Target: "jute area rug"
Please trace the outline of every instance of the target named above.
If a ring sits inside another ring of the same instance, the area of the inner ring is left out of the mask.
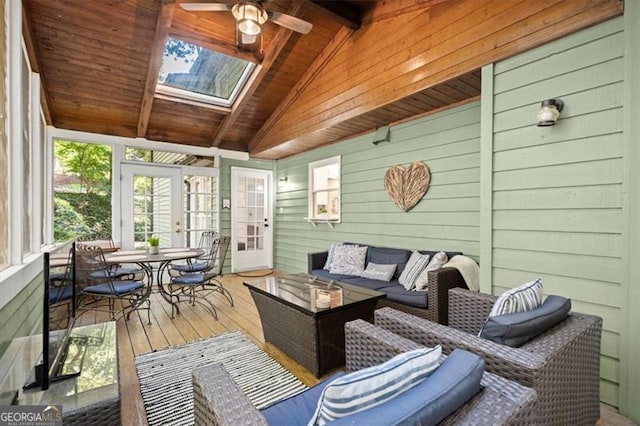
[[[221,363],[257,408],[262,408],[307,389],[305,385],[258,347],[246,338],[242,332],[236,331],[198,342],[136,356],[135,362],[149,425],[193,425],[193,410],[192,370],[197,367]]]

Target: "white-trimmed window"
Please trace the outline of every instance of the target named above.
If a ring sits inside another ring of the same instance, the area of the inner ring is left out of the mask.
[[[309,205],[308,216],[310,220],[339,222],[341,217],[341,186],[340,182],[341,172],[341,157],[337,156],[314,162],[309,163]]]

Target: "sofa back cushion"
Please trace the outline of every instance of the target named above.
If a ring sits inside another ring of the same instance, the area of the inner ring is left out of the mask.
[[[411,254],[411,250],[404,249],[380,247],[374,247],[370,246],[368,251],[367,258],[367,264],[371,262],[377,264],[393,264],[397,265],[393,278],[398,278],[404,269]]]
[[[481,331],[480,336],[498,343],[514,347],[519,346],[548,330],[566,319],[571,308],[571,300],[560,296],[550,295],[545,300],[538,308],[529,311],[489,317]]]
[[[379,425],[420,424],[427,425],[438,424],[471,399],[480,391],[480,384],[485,368],[484,360],[475,354],[462,350],[454,350],[430,376],[420,384],[408,391],[399,395],[387,403],[359,413],[333,421],[330,425]]]
[[[357,371],[338,378],[326,386],[318,402],[317,408],[313,418],[309,421],[309,425],[323,425],[333,420],[351,415],[383,404],[404,392],[409,390],[424,381],[440,365],[441,347],[437,346],[433,348],[422,348],[399,354],[384,363]]]

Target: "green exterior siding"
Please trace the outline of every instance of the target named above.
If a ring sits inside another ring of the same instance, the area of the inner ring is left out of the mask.
[[[601,355],[601,400],[618,407],[619,360],[627,286],[624,263],[624,233],[627,225],[624,220],[623,168],[625,147],[623,128],[624,60],[623,18],[618,18],[493,65],[483,72],[483,79],[491,78],[492,91],[484,91],[482,95],[483,110],[491,110],[492,122],[487,125],[492,130],[483,134],[483,149],[489,150],[492,158],[483,157],[483,178],[490,179],[492,185],[482,186],[483,214],[492,216],[482,221],[490,226],[491,239],[483,242],[482,253],[491,253],[490,271],[483,270],[483,288],[498,294],[538,276],[543,278],[545,294],[559,294],[571,298],[574,310],[601,316],[604,320]],[[535,116],[542,99],[561,98],[566,103],[557,124],[552,127],[535,127]]]
[[[43,275],[41,273],[34,279],[15,297],[0,310],[0,359],[13,339],[30,335],[36,330],[41,334],[42,326],[43,294],[44,289],[43,284]]]
[[[306,271],[307,252],[326,250],[331,242],[350,241],[380,246],[461,251],[477,260],[479,253],[480,104],[474,103],[392,127],[389,143],[372,144],[372,133],[277,162],[276,182],[285,177],[288,182],[277,186],[276,205],[275,268],[289,271]],[[342,222],[334,225],[333,229],[322,223],[314,227],[304,219],[308,214],[308,163],[337,155],[341,155]],[[384,173],[393,165],[408,165],[414,161],[421,161],[429,166],[431,173],[431,184],[424,198],[409,212],[404,212],[394,204],[384,190]]]

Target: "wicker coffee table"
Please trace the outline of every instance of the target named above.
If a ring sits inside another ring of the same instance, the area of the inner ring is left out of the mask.
[[[360,318],[373,323],[373,316],[377,301],[385,297],[383,293],[340,282],[326,280],[306,274],[293,274],[288,276],[263,278],[244,281],[244,285],[248,287],[258,310],[262,325],[265,341],[271,343],[319,377],[325,373],[344,364],[345,358],[344,323]]]

